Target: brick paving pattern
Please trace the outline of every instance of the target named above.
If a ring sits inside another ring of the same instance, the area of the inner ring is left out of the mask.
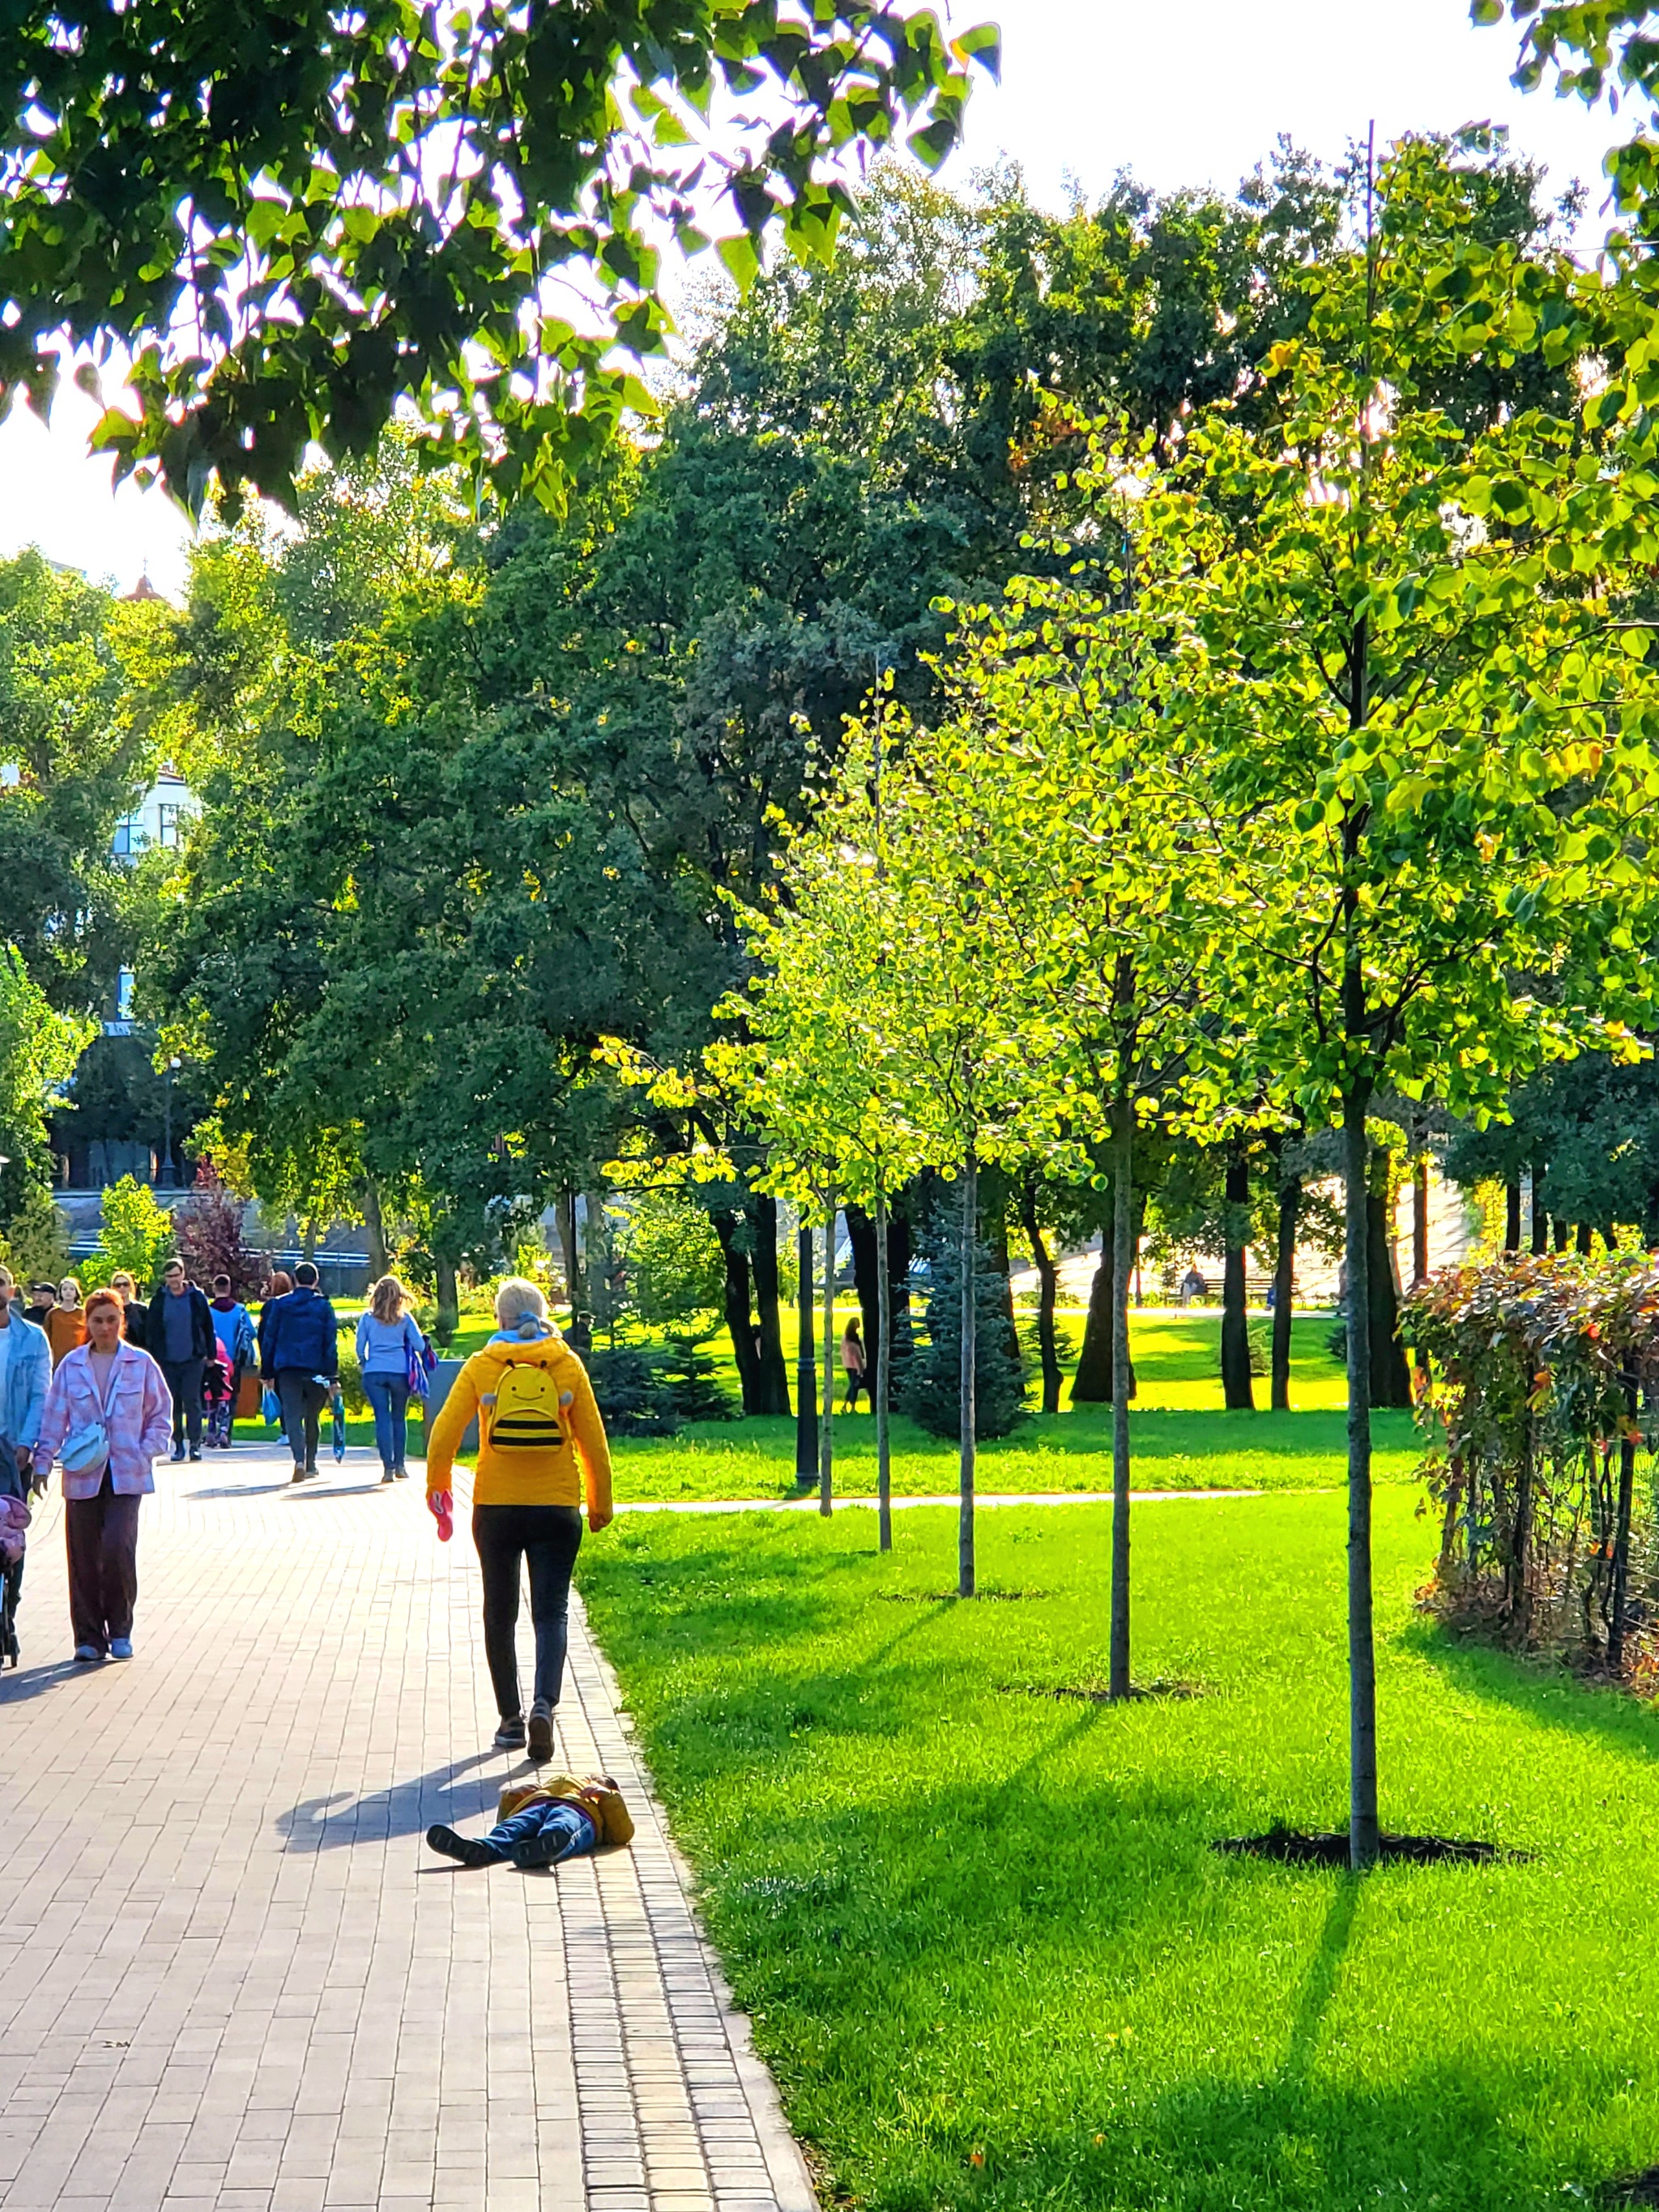
[[[162,1467],[143,1516],[134,1661],[82,1669],[70,1660],[59,1506],[36,1515],[20,1619],[23,1668],[0,1676],[0,2207],[6,2212],[813,2212],[805,2166],[692,1917],[685,1877],[635,1755],[608,1670],[577,1616],[561,1719],[559,1763],[616,1774],[638,1821],[633,1848],[539,1875],[455,1869],[425,1850],[424,1829],[438,1819],[476,1831],[518,1762],[486,1748],[494,1723],[479,1632],[477,1565],[464,1531],[439,1546],[416,1482],[385,1490],[364,1453],[295,1490],[282,1462],[245,1446],[191,1467]]]

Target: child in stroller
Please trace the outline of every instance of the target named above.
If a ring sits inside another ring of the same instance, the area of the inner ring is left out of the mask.
[[[19,1664],[20,1649],[15,1627],[15,1611],[21,1582],[27,1531],[31,1517],[27,1505],[21,1497],[0,1493],[0,1668],[9,1662],[15,1669]]]
[[[215,1352],[204,1362],[203,1391],[206,1434],[205,1440],[209,1448],[230,1449],[234,1395],[233,1373],[222,1348],[216,1346]]]

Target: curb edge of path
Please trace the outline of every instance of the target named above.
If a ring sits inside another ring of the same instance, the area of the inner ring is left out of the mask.
[[[694,1874],[679,1850],[613,1667],[578,1592],[573,1586],[570,1606],[580,1616],[593,1659],[655,1818],[700,1944],[724,2030],[760,2145],[780,2212],[822,2212],[803,2148],[789,2127],[775,2080],[754,2047],[750,2021],[735,2004],[717,1952],[702,1921]]]

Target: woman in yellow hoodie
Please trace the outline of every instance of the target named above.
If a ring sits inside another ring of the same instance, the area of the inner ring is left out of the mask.
[[[534,1692],[528,1723],[528,1755],[539,1762],[553,1756],[553,1709],[558,1703],[566,1655],[569,1584],[582,1534],[580,1504],[585,1474],[588,1527],[597,1534],[613,1517],[609,1446],[587,1373],[548,1318],[545,1298],[532,1282],[508,1278],[495,1295],[498,1331],[464,1365],[432,1427],[427,1455],[428,1504],[442,1523],[453,1516],[452,1472],[456,1449],[475,1413],[479,1421],[480,1449],[473,1486],[472,1534],[483,1571],[484,1646],[500,1716],[495,1747],[511,1750],[526,1744],[515,1644],[522,1560],[528,1562],[536,1649]]]

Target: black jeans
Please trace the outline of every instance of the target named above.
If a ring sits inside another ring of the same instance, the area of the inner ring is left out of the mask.
[[[320,1413],[329,1397],[326,1385],[318,1382],[307,1370],[288,1368],[276,1372],[273,1383],[281,1406],[283,1429],[295,1468],[315,1468],[318,1456]]]
[[[553,1706],[558,1704],[567,1650],[569,1585],[582,1534],[581,1512],[574,1506],[484,1504],[473,1506],[472,1533],[483,1573],[485,1652],[499,1711],[503,1718],[515,1718],[521,1711],[515,1636],[520,1595],[520,1559],[528,1562],[536,1649],[534,1696]]]
[[[162,1359],[160,1364],[173,1403],[172,1437],[175,1446],[184,1440],[187,1431],[190,1449],[199,1450],[203,1428],[203,1386],[205,1361],[199,1358],[180,1361]]]

